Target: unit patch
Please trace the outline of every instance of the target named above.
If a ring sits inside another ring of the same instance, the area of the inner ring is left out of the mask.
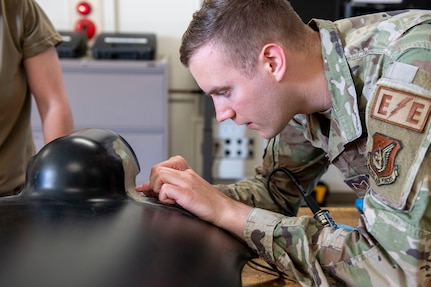
[[[362,174],[360,174],[349,178],[344,181],[358,196],[359,197],[363,197],[365,194],[370,188],[368,177],[369,176]]]
[[[401,143],[397,140],[377,133],[373,135],[373,144],[372,151],[368,153],[367,158],[367,164],[370,174],[375,181],[377,185],[385,185],[392,184],[397,178],[399,174],[399,169],[398,165],[395,165],[395,160],[398,153],[401,148]]]
[[[382,86],[380,86],[377,92],[376,99],[372,108],[371,117],[380,120],[418,132],[423,132],[425,126],[428,120],[431,109],[431,99]]]

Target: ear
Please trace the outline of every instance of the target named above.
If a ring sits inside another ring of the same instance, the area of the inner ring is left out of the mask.
[[[264,46],[261,51],[260,58],[266,69],[274,76],[277,81],[281,81],[286,71],[286,55],[282,47],[277,44],[272,43]]]

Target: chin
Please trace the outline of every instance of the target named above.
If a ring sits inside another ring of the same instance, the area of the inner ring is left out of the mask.
[[[271,134],[267,133],[264,131],[259,130],[258,132],[260,136],[261,137],[265,139],[270,139],[274,137],[275,136],[277,135],[275,134],[276,135]]]
[[[279,129],[274,126],[268,126],[268,128],[256,129],[259,134],[259,136],[265,139],[271,139],[273,138],[282,132],[283,129]]]

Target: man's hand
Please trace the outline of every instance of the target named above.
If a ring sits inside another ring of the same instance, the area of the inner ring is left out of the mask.
[[[248,215],[252,208],[239,202],[233,200],[222,193],[191,169],[185,160],[179,156],[175,156],[166,161],[156,165],[152,168],[149,181],[137,186],[136,191],[142,192],[148,196],[158,197],[161,202],[172,204],[177,204],[204,220],[230,231],[243,239],[243,228]]]
[[[153,186],[151,178],[153,177],[157,174],[159,169],[164,167],[180,171],[184,171],[190,168],[188,164],[183,157],[179,156],[173,156],[167,160],[156,165],[152,167],[150,175],[150,180],[142,184],[138,185],[135,189],[139,192],[143,192],[146,196],[153,197],[158,197],[158,193],[154,192],[154,186]],[[173,204],[176,202],[167,202]]]

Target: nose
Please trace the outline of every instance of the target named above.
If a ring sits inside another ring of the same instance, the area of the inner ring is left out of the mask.
[[[216,115],[216,119],[218,122],[222,122],[225,120],[234,118],[235,113],[233,109],[227,104],[225,99],[221,97],[214,96],[212,97],[213,101]]]

